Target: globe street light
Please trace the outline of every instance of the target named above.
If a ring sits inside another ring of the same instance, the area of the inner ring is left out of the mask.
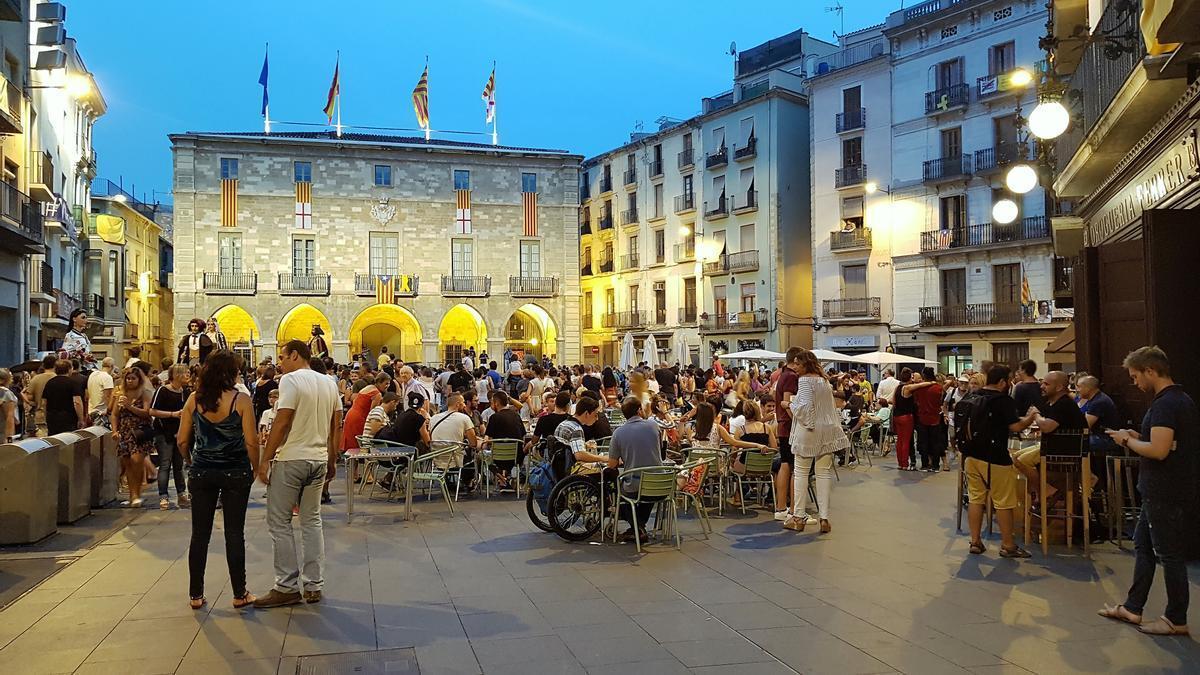
[[[1066,131],[1070,121],[1070,115],[1068,111],[1059,100],[1042,100],[1031,113],[1028,120],[1030,131],[1037,137],[1044,140],[1054,139]]]
[[[1023,163],[1019,163],[1010,168],[1006,176],[1005,181],[1006,185],[1010,191],[1016,194],[1025,194],[1032,190],[1038,183],[1038,177],[1036,172],[1029,164]]]
[[[992,211],[992,216],[994,221],[1000,224],[1008,224],[1013,222],[1017,217],[1019,209],[1017,205],[1013,200],[1005,198],[998,201],[994,204]]]

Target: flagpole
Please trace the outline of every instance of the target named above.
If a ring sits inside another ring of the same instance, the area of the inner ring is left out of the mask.
[[[337,117],[336,130],[336,134],[339,139],[342,135],[341,108],[340,100],[340,50],[337,51],[338,77],[337,89],[335,97],[335,104]]]
[[[425,140],[428,142],[431,138],[431,124],[430,117],[428,113],[431,108],[428,102],[429,100],[429,90],[428,77],[426,80],[426,107],[427,109],[425,131]],[[426,75],[428,75],[429,58],[426,54]]]
[[[269,100],[268,97],[267,103],[264,107],[264,134],[270,134]],[[269,56],[269,41],[265,45],[264,65],[268,62]],[[264,98],[267,98],[267,86],[264,82]]]
[[[494,146],[498,145],[497,116],[496,106],[494,102],[495,96],[495,83],[493,79],[492,96],[493,100],[492,111],[492,143]],[[496,63],[494,60],[493,67],[493,78],[495,73]]]

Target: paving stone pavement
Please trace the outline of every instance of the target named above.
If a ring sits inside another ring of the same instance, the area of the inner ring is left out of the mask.
[[[295,673],[302,655],[413,647],[422,673],[739,673],[946,673],[1199,672],[1200,646],[1193,638],[1154,639],[1095,615],[1102,602],[1121,600],[1132,570],[1132,554],[1099,545],[1089,560],[1060,548],[1021,562],[999,559],[995,540],[985,556],[968,556],[966,536],[954,534],[954,473],[927,475],[877,466],[843,471],[833,494],[832,534],[784,532],[767,512],[727,510],[706,541],[695,519],[682,520],[683,548],[655,545],[639,557],[631,545],[570,544],[535,530],[514,497],[461,502],[459,516],[450,518],[442,503],[417,501],[415,522],[404,523],[399,505],[369,502],[347,526],[342,495],[326,509],[327,583],[321,604],[263,611],[233,611],[219,527],[210,548],[206,610],[194,612],[187,607],[188,512],[149,510],[0,613],[0,673]],[[255,488],[247,528],[250,590],[266,593],[273,578],[262,488]],[[1161,612],[1165,598],[1158,582],[1147,613]]]

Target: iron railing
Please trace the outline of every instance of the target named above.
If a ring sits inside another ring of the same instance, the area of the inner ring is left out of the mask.
[[[834,231],[830,233],[830,249],[834,251],[865,248],[872,248],[872,231],[868,228],[857,227],[851,230]]]
[[[708,218],[716,218],[723,217],[728,215],[728,208],[726,196],[722,194],[714,203],[713,207],[710,209],[707,200],[704,204],[704,215]]]
[[[44,295],[53,295],[54,286],[53,271],[53,266],[45,261],[41,261],[38,265],[38,272],[39,278],[36,287],[38,292]]]
[[[855,186],[864,183],[867,169],[865,164],[856,164],[835,169],[835,188],[841,188]]]
[[[52,155],[45,151],[35,151],[30,153],[30,164],[28,168],[28,173],[30,186],[37,186],[45,192],[52,193],[55,182],[55,169]]]
[[[649,174],[652,179],[660,176],[663,174],[663,163],[662,159],[654,159],[649,164]]]
[[[971,156],[966,154],[952,156],[923,161],[923,181],[928,183],[933,182],[946,181],[958,178],[969,177],[972,172]]]
[[[557,277],[527,276],[509,276],[509,291],[511,296],[538,297],[553,297],[557,291]]]
[[[919,326],[927,327],[985,326],[1011,324],[1035,324],[1035,313],[1033,307],[1016,303],[976,303],[963,305],[919,307]]]
[[[0,215],[8,227],[24,238],[35,244],[40,244],[44,242],[44,219],[41,209],[32,205],[29,196],[7,182],[0,181]]]
[[[640,267],[639,253],[623,254],[620,259],[620,269],[623,271],[636,269]]]
[[[601,213],[598,219],[599,230],[607,230],[613,228],[613,217],[611,211],[606,210]]]
[[[933,114],[943,112],[955,108],[968,105],[970,97],[970,87],[965,83],[959,83],[925,93],[925,114]]]
[[[678,308],[678,319],[679,323],[696,323],[698,314],[696,306],[685,306]]]
[[[594,319],[593,314],[581,314],[581,324],[583,330],[588,330],[593,329],[594,325],[593,321]]]
[[[740,312],[702,316],[699,322],[699,332],[725,332],[758,331],[769,328],[769,316],[767,310],[761,309],[750,312]]]
[[[445,296],[473,296],[482,297],[490,294],[491,276],[462,276],[442,275],[441,280],[441,294]]]
[[[65,319],[69,319],[71,313],[80,308],[81,302],[79,298],[59,289],[52,289],[52,293],[55,303],[55,314],[58,318]]]
[[[845,111],[836,114],[835,120],[836,132],[840,133],[864,128],[865,124],[866,112],[865,108],[858,108]]]
[[[703,270],[705,274],[713,274],[732,273],[757,270],[759,266],[758,250],[749,250],[735,253],[722,254],[716,260],[704,263]]]
[[[624,173],[624,185],[630,185],[636,183],[637,179],[637,171],[636,167],[627,169]]]
[[[694,148],[687,148],[677,154],[677,158],[678,168],[682,169],[688,167],[694,166]]]
[[[683,242],[674,245],[674,255],[677,262],[689,261],[695,259],[695,238],[689,238]]]
[[[380,288],[377,282],[384,284],[391,284],[391,296],[396,297],[416,297],[419,293],[419,276],[413,275],[387,274],[365,274],[355,273],[355,293],[360,296],[368,296],[377,295],[378,290],[388,290]]]
[[[600,181],[600,192],[604,193],[612,191],[612,180],[611,175],[602,175]]]
[[[215,294],[254,294],[257,290],[257,273],[237,273],[203,272],[202,287],[204,291]]]
[[[603,274],[610,273],[614,272],[614,261],[610,258],[605,258],[601,257],[599,264],[599,273]]]
[[[590,263],[586,263],[581,266],[581,276],[587,277],[593,275],[592,265]]]
[[[602,324],[604,328],[636,328],[646,325],[646,312],[639,310],[606,313],[602,318]]]
[[[635,225],[639,223],[638,210],[634,208],[633,208],[622,211],[621,217],[621,222],[622,226]]]
[[[938,252],[952,249],[983,246],[1046,239],[1050,237],[1050,224],[1045,216],[1030,216],[1015,222],[1006,224],[992,223],[976,224],[922,232],[920,246],[921,252]]]
[[[330,274],[316,274],[278,273],[278,289],[281,295],[329,295],[331,283]]]
[[[732,211],[736,213],[754,210],[758,208],[757,190],[752,189],[741,195],[733,195],[730,206]]]
[[[707,155],[705,159],[705,165],[707,169],[711,169],[726,165],[728,162],[728,148],[723,144],[720,148]]]
[[[695,199],[694,194],[682,194],[674,196],[674,210],[676,214],[678,214],[695,209]]]
[[[756,146],[757,142],[755,136],[750,136],[744,146],[739,147],[735,145],[734,148],[734,156],[735,160],[740,160],[752,158],[756,155]]]
[[[974,172],[983,175],[1001,170],[1009,165],[1028,158],[1021,156],[1021,146],[1015,143],[1002,143],[992,147],[974,151]]]
[[[879,318],[881,314],[881,297],[868,297],[861,298],[827,299],[823,301],[823,314],[826,319],[864,318]]]

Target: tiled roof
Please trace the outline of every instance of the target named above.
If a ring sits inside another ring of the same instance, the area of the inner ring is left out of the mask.
[[[516,152],[529,152],[567,154],[572,154],[568,150],[510,146],[440,139],[427,140],[422,136],[405,136],[384,134],[345,132],[339,137],[334,131],[315,131],[311,132],[293,131],[273,131],[269,134],[262,132],[198,132],[190,131],[183,135],[240,137],[251,138],[272,138],[323,141],[345,141],[426,146],[438,148]]]

